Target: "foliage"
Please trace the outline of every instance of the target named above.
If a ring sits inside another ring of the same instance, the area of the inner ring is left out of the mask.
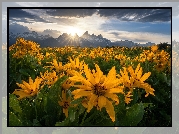
[[[8,87],[9,99],[9,109],[8,114],[9,118],[8,122],[9,126],[146,126],[171,126],[171,72],[171,66],[170,62],[171,58],[171,53],[168,48],[166,51],[157,46],[128,48],[123,47],[89,48],[71,47],[67,46],[62,48],[40,48],[39,45],[34,42],[18,38],[17,42],[9,48],[9,83]],[[23,51],[24,49],[28,49],[28,51]],[[53,132],[53,133],[57,133],[58,130]],[[92,101],[95,96],[97,98]]]

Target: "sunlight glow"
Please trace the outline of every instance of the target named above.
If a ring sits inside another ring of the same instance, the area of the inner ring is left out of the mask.
[[[67,33],[70,34],[72,35],[70,36],[75,36],[75,34],[79,35],[80,30],[77,28],[73,27],[69,27],[67,30]]]

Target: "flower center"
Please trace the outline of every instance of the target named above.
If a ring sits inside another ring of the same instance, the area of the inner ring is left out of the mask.
[[[63,107],[65,109],[67,109],[69,107],[69,103],[66,101],[65,100]]]
[[[99,84],[95,84],[94,86],[93,93],[98,96],[104,96],[104,93],[105,95],[107,88],[106,90],[104,86],[100,86],[102,85],[98,83]]]

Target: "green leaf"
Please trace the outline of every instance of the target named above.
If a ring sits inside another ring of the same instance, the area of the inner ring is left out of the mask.
[[[72,105],[77,104],[81,104],[81,103],[83,99],[84,98],[78,98],[80,99],[73,100],[71,103]]]
[[[22,126],[22,121],[12,112],[10,112],[9,115],[9,126]]]
[[[69,109],[69,117],[71,122],[73,122],[75,119],[75,113],[76,113],[74,109],[70,108]]]
[[[131,107],[128,109],[127,108],[126,116],[120,120],[119,124],[123,126],[137,126],[138,123],[142,120],[144,113],[144,107],[142,103],[138,104],[136,104]]]
[[[86,108],[81,105],[79,105],[79,115],[85,112]]]
[[[9,96],[9,107],[10,107],[15,111],[21,113],[22,113],[21,106],[20,108],[19,102],[16,97],[15,95],[11,94]]]
[[[20,69],[19,72],[24,75],[26,76],[30,76],[27,72],[27,70],[25,69]]]
[[[55,126],[68,126],[69,124],[69,118],[66,118],[64,121],[60,122],[56,122]]]
[[[143,103],[144,108],[148,107],[148,106],[152,107],[153,105],[153,103]]]

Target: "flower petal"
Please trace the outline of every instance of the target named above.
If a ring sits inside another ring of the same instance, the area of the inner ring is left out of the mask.
[[[147,72],[149,73],[146,73],[141,77],[140,81],[143,82],[147,79],[148,79],[148,78],[151,74],[151,72]]]
[[[93,107],[95,103],[94,103],[97,98],[98,97],[94,94],[92,94],[90,99],[88,103],[88,105],[87,112],[91,112],[90,111]]]
[[[111,88],[109,91],[109,93],[124,93],[123,90],[124,86],[120,86],[116,88]]]
[[[106,97],[102,96],[99,96],[98,99],[98,105],[101,111],[102,106],[103,107],[105,107],[106,103]]]
[[[77,99],[81,97],[90,95],[91,91],[79,91],[76,95],[75,93],[74,99]]]
[[[18,95],[20,97],[17,99],[21,99],[26,97],[30,97],[31,95],[27,93],[26,94],[23,90],[19,89],[16,89],[12,94]]]
[[[119,104],[119,99],[117,95],[115,94],[107,93],[106,92],[105,97],[112,99],[114,101],[115,101],[116,104]]]
[[[114,123],[115,119],[115,113],[114,108],[111,101],[107,100],[106,101],[106,110],[108,114]]]

